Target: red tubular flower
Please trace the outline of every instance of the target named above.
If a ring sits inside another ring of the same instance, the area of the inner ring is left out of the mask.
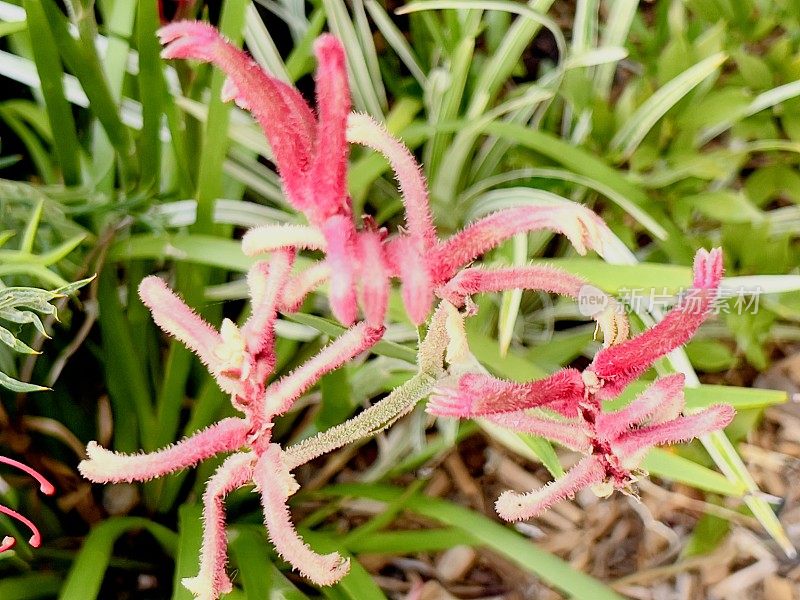
[[[582,374],[574,369],[564,369],[544,379],[527,383],[514,383],[476,374],[463,375],[456,388],[441,389],[431,397],[427,410],[435,415],[462,417],[484,416],[494,422],[516,430],[541,435],[587,455],[563,477],[539,490],[524,495],[506,491],[497,501],[498,514],[508,521],[535,517],[557,502],[573,495],[579,490],[593,485],[601,490],[628,489],[636,480],[635,472],[647,451],[654,446],[686,441],[725,427],[734,417],[734,409],[727,405],[715,405],[697,413],[684,416],[683,375],[671,375],[658,380],[624,409],[611,413],[603,411],[602,401],[615,397],[659,358],[688,341],[708,316],[722,277],[722,256],[719,248],[708,252],[700,250],[695,257],[693,303],[683,300],[656,325],[632,339],[609,345],[599,351],[591,365]],[[467,270],[449,284],[448,292],[463,297],[475,291],[507,289],[531,282],[537,288],[570,295],[576,284],[556,277],[548,284],[543,272],[518,273],[509,269],[507,286],[502,284],[503,278]],[[561,419],[525,412],[536,407],[546,407],[566,417]]]
[[[4,456],[0,456],[0,463],[6,464],[14,467],[24,472],[36,480],[42,493],[46,495],[51,495],[55,493],[55,488],[43,475],[34,469],[18,461],[8,458]],[[39,547],[41,543],[41,535],[39,530],[33,522],[16,511],[3,505],[0,505],[0,513],[5,515],[25,525],[31,532],[31,536],[29,539],[29,544],[34,547]],[[16,545],[16,539],[11,536],[5,536],[0,543],[0,553],[4,552],[12,548]]]

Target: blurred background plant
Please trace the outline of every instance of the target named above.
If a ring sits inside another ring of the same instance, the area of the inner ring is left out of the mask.
[[[440,232],[449,233],[474,218],[506,206],[574,199],[600,212],[623,243],[608,261],[577,257],[560,239],[544,234],[519,236],[486,260],[514,264],[546,259],[617,295],[638,288],[673,294],[690,281],[690,261],[697,247],[723,246],[730,291],[744,285],[760,287],[758,312],[731,310],[701,330],[700,337],[659,366],[659,372],[682,371],[690,384],[705,383],[686,391],[689,407],[730,401],[740,414],[726,433],[743,447],[754,478],[724,435],[649,455],[645,465],[664,485],[644,488],[644,505],[617,504],[629,534],[593,516],[567,511],[517,531],[496,522],[489,501],[499,488],[530,483],[515,461],[545,479],[562,473],[562,455],[542,440],[471,423],[426,429],[426,415],[416,412],[373,443],[344,450],[302,474],[307,492],[295,503],[304,536],[321,550],[353,554],[353,572],[337,587],[317,591],[290,574],[274,556],[259,526],[256,496],[238,492],[228,500],[237,588],[230,597],[380,598],[408,591],[422,577],[459,589],[609,598],[637,587],[636,574],[673,561],[726,556],[732,572],[743,565],[769,563],[763,572],[784,582],[780,553],[791,554],[791,543],[760,485],[791,504],[791,490],[774,482],[800,453],[787,441],[778,455],[751,442],[797,429],[795,415],[760,426],[765,410],[785,401],[785,393],[748,387],[776,361],[795,353],[800,336],[800,277],[796,273],[800,227],[800,99],[800,4],[791,0],[657,0],[579,0],[575,3],[438,0],[407,4],[373,0],[226,0],[219,2],[107,0],[0,0],[0,72],[6,85],[0,103],[2,229],[6,250],[0,250],[0,276],[5,285],[56,288],[97,273],[77,312],[63,311],[42,356],[16,357],[4,346],[0,366],[14,388],[3,392],[2,445],[44,471],[57,484],[58,498],[42,502],[30,488],[0,489],[9,505],[25,504],[44,529],[45,547],[0,556],[0,598],[188,598],[179,578],[194,575],[200,538],[198,497],[216,463],[143,486],[116,485],[94,490],[74,470],[89,438],[120,451],[153,450],[225,416],[230,403],[181,345],[165,345],[134,291],[144,275],[159,273],[211,322],[246,317],[244,273],[249,265],[236,240],[251,225],[300,220],[284,200],[263,136],[246,114],[220,101],[222,75],[206,66],[162,62],[154,31],[175,15],[210,19],[268,69],[312,97],[312,41],[327,28],[346,46],[355,108],[382,120],[422,159]],[[510,292],[481,300],[480,316],[470,320],[469,339],[478,358],[496,375],[524,380],[591,357],[597,343],[574,304],[531,292]],[[395,299],[388,339],[376,355],[333,373],[275,428],[288,443],[340,422],[412,375],[417,335]],[[354,205],[394,226],[403,208],[384,160],[367,150],[352,148],[349,183]],[[279,373],[294,367],[342,329],[312,300],[299,315],[279,321]],[[37,350],[53,316],[46,308],[44,321],[14,321],[13,338]],[[442,567],[465,547],[482,548],[480,563],[449,580]],[[627,566],[611,565],[596,552],[615,535],[629,538]],[[31,380],[54,388],[49,394],[28,394]],[[660,316],[657,309],[638,311],[642,326]],[[767,554],[747,555],[742,548],[755,539]],[[657,581],[679,586],[671,571]],[[510,571],[523,583],[502,585]],[[661,514],[651,499],[674,508]]]

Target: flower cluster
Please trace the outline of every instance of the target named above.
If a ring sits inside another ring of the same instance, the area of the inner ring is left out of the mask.
[[[309,225],[269,225],[253,228],[242,239],[244,253],[255,255],[284,248],[322,250],[326,259],[290,279],[285,308],[291,311],[305,294],[327,281],[332,312],[345,326],[356,322],[359,305],[367,322],[374,326],[384,323],[391,278],[400,278],[403,303],[413,323],[421,324],[428,318],[436,295],[462,267],[517,233],[545,228],[566,235],[581,255],[591,248],[602,255],[611,234],[600,217],[577,203],[504,209],[477,221],[446,240],[439,240],[433,224],[426,183],[411,152],[368,115],[350,113],[350,98],[344,52],[340,42],[330,35],[322,35],[315,44],[318,66],[316,82],[317,114],[313,113],[298,91],[266,73],[246,54],[226,41],[213,26],[199,22],[176,22],[159,30],[166,58],[191,59],[214,63],[228,76],[222,93],[255,116],[269,141],[288,201],[306,216]],[[384,155],[396,175],[405,209],[405,228],[391,237],[369,217],[362,217],[362,227],[357,228],[346,186],[348,143],[364,145]]]
[[[506,492],[497,501],[496,508],[502,518],[513,521],[537,516],[560,500],[573,496],[578,490],[591,486],[602,496],[616,489],[627,490],[636,480],[635,472],[648,449],[656,445],[682,442],[725,427],[733,419],[734,411],[729,405],[714,405],[700,412],[684,416],[683,376],[678,374],[660,378],[625,408],[616,412],[604,412],[602,402],[616,397],[658,359],[688,341],[711,311],[722,275],[722,257],[719,248],[708,252],[700,250],[695,259],[693,284],[697,302],[677,305],[662,321],[640,335],[602,348],[583,372],[570,368],[563,369],[546,378],[526,383],[517,383],[496,379],[487,375],[465,374],[454,388],[441,388],[431,398],[427,410],[434,415],[464,418],[481,417],[514,430],[540,435],[586,455],[563,477],[539,490],[525,494]],[[520,286],[528,280],[511,278],[497,282],[496,290]],[[455,286],[459,295],[473,293],[468,281]],[[550,413],[528,411],[545,407]],[[563,291],[556,283],[550,291]]]
[[[0,455],[0,463],[9,465],[24,472],[36,480],[42,493],[47,495],[51,495],[55,493],[55,488],[44,476],[34,469],[18,461]],[[4,505],[0,504],[0,513],[12,518],[22,523],[30,530],[32,535],[29,539],[29,544],[34,547],[38,547],[41,543],[41,536],[39,531],[35,524],[26,517],[14,510]],[[0,553],[4,552],[14,547],[16,543],[16,539],[11,536],[5,536],[0,543]]]
[[[156,276],[144,278],[139,288],[140,295],[158,325],[197,354],[243,416],[228,418],[165,449],[148,454],[125,455],[109,451],[92,442],[87,448],[87,458],[79,466],[81,473],[93,482],[144,481],[192,466],[219,453],[232,452],[209,480],[203,499],[205,524],[199,575],[183,582],[198,598],[214,598],[233,589],[225,569],[227,543],[224,526],[223,502],[226,495],[235,489],[253,483],[261,496],[265,523],[272,541],[279,554],[311,580],[324,585],[337,581],[347,572],[348,562],[338,554],[318,555],[302,542],[292,525],[286,502],[298,487],[285,462],[282,449],[270,439],[273,420],[288,411],[297,399],[323,376],[371,347],[382,335],[383,329],[362,323],[350,329],[293,372],[267,385],[265,381],[275,368],[274,329],[285,283],[292,267],[293,255],[289,252],[275,252],[269,260],[256,263],[247,274],[253,312],[241,328],[226,318],[218,332],[195,313]]]
[[[303,542],[291,523],[287,502],[298,487],[291,470],[321,454],[384,429],[428,395],[446,375],[445,359],[453,365],[467,350],[449,334],[458,327],[462,305],[470,312],[472,293],[531,287],[576,298],[585,281],[550,267],[531,266],[508,269],[478,269],[466,265],[515,234],[543,228],[566,235],[580,254],[592,249],[602,255],[612,236],[602,220],[586,208],[572,202],[505,209],[474,222],[448,239],[439,240],[433,224],[425,181],[411,152],[369,116],[352,113],[343,46],[333,36],[323,35],[316,41],[316,114],[297,90],[267,73],[208,24],[184,21],[169,24],[159,31],[165,58],[212,62],[228,76],[222,93],[254,116],[266,135],[289,202],[306,217],[308,225],[273,225],[254,228],[242,240],[243,251],[250,256],[268,255],[254,264],[247,276],[252,313],[241,327],[226,319],[218,331],[199,317],[157,276],[144,279],[138,291],[157,324],[196,353],[242,416],[225,419],[165,449],[148,454],[122,455],[90,443],[79,471],[96,483],[144,481],[189,467],[218,453],[232,453],[209,480],[204,495],[204,534],[198,575],[183,582],[198,598],[213,600],[233,587],[226,571],[225,496],[235,489],[252,483],[261,497],[265,524],[278,554],[310,580],[322,586],[336,582],[348,571],[348,561],[337,553],[319,555]],[[610,297],[601,312],[593,315],[604,335],[605,349],[583,375],[568,369],[542,382],[519,386],[477,376],[465,376],[456,390],[440,392],[429,405],[433,413],[464,417],[484,415],[513,427],[554,437],[590,454],[595,462],[577,472],[583,482],[604,480],[615,452],[634,453],[638,438],[634,433],[664,423],[658,434],[643,435],[643,444],[680,438],[666,433],[671,426],[685,435],[692,417],[675,417],[676,394],[671,394],[669,415],[657,408],[628,416],[630,423],[649,423],[640,428],[599,429],[600,401],[640,374],[659,355],[692,335],[687,324],[677,333],[646,334],[628,342],[627,319]],[[387,397],[349,421],[284,450],[271,438],[273,423],[324,375],[369,349],[382,338],[392,278],[399,280],[405,309],[414,324],[428,323],[426,338],[419,343],[417,374]],[[279,312],[295,312],[306,296],[327,282],[331,312],[349,329],[294,372],[267,383],[275,369],[275,326]],[[397,179],[405,208],[405,227],[391,235],[367,216],[358,225],[346,187],[348,143],[362,144],[386,156]],[[325,258],[300,272],[293,269],[299,251],[320,250]],[[567,417],[563,422],[531,416],[523,410],[544,404]],[[622,466],[612,474],[620,485],[629,480]],[[704,280],[709,290],[716,286],[711,277]],[[657,402],[650,396],[635,406]],[[664,327],[680,328],[669,318]]]

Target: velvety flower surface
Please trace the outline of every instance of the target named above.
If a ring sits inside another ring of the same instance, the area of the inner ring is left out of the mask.
[[[322,586],[338,581],[348,571],[348,561],[336,553],[319,555],[304,543],[293,527],[286,501],[298,488],[286,462],[284,452],[271,438],[273,419],[288,411],[297,399],[319,381],[322,376],[367,350],[381,338],[384,329],[361,323],[351,328],[294,371],[268,384],[266,380],[274,371],[274,328],[283,288],[291,270],[294,255],[287,251],[273,253],[269,261],[256,263],[247,275],[253,312],[241,328],[226,319],[218,332],[195,313],[157,277],[147,277],[139,287],[140,295],[158,325],[198,355],[223,390],[230,394],[233,406],[243,413],[242,417],[227,418],[167,448],[152,453],[127,455],[109,451],[92,442],[87,446],[87,457],[79,466],[81,473],[90,480],[98,483],[144,481],[186,468],[220,453],[232,453],[209,480],[203,497],[204,534],[198,576],[184,580],[184,584],[198,598],[212,600],[233,589],[226,570],[227,541],[224,524],[224,499],[232,490],[253,483],[262,500],[264,519],[270,538],[279,554],[306,577]]]
[[[248,55],[222,38],[216,29],[205,23],[184,21],[168,25],[160,30],[166,58],[194,59],[215,64],[228,75],[224,94],[255,116],[269,141],[288,201],[306,216],[310,225],[268,225],[254,228],[243,238],[244,253],[256,255],[282,248],[323,250],[325,255],[324,263],[295,276],[290,285],[297,289],[297,297],[327,281],[331,308],[335,316],[347,326],[357,321],[360,306],[366,321],[375,326],[384,323],[391,277],[400,279],[402,299],[412,321],[419,325],[429,317],[436,295],[461,268],[517,233],[545,229],[565,234],[581,254],[591,249],[601,254],[611,234],[600,218],[579,204],[565,202],[557,205],[517,207],[502,210],[476,221],[446,240],[438,240],[429,206],[427,187],[419,166],[409,150],[369,116],[350,113],[350,98],[343,47],[332,35],[322,35],[315,44],[318,65],[316,84],[317,108],[315,116],[298,91],[266,73]],[[393,236],[365,216],[357,228],[346,188],[348,141],[369,147],[386,156],[397,178],[405,208],[405,228]]]
[[[605,412],[601,402],[617,396],[658,359],[688,341],[708,316],[722,276],[722,257],[719,248],[708,252],[700,250],[695,257],[693,290],[689,297],[684,299],[657,324],[636,337],[624,340],[616,339],[598,352],[593,361],[583,372],[570,368],[563,369],[546,378],[526,383],[510,382],[479,374],[465,374],[455,388],[440,388],[431,398],[427,410],[436,415],[464,418],[481,417],[514,430],[543,436],[586,455],[566,475],[541,489],[525,494],[506,492],[498,499],[496,508],[502,518],[513,521],[537,516],[560,500],[571,497],[579,490],[591,486],[602,494],[617,489],[627,490],[636,480],[636,471],[647,451],[657,445],[683,442],[725,427],[733,419],[734,411],[729,405],[715,405],[696,413],[684,415],[683,375],[671,375],[658,380],[624,409],[616,412]],[[523,277],[511,272],[506,279],[493,282],[491,289],[522,287],[530,280],[537,288],[569,295],[575,286],[566,280],[550,279],[537,272]],[[474,293],[478,287],[462,274],[463,281],[452,285],[459,295]],[[549,412],[529,412],[536,408],[547,408]]]

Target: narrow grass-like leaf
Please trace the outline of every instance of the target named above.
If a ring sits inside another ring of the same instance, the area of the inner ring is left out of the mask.
[[[20,381],[11,377],[0,371],[0,386],[4,387],[14,392],[21,393],[25,393],[41,391],[46,391],[50,389],[46,387]]]
[[[79,144],[71,108],[65,97],[62,81],[64,74],[57,48],[50,31],[46,17],[39,0],[25,0],[24,5],[27,15],[28,28],[32,39],[33,54],[47,110],[48,118],[52,130],[55,150],[59,160],[65,184],[74,185],[80,183]]]
[[[44,203],[43,199],[40,199],[35,206],[29,217],[20,242],[19,251],[23,253],[31,253],[33,249],[33,245],[35,240],[35,236],[41,219]]]
[[[260,65],[277,78],[286,82],[291,81],[285,65],[275,44],[270,33],[264,24],[255,6],[251,3],[246,9],[244,38],[253,57]]]
[[[737,485],[721,474],[662,448],[654,448],[646,456],[642,465],[651,475],[683,483],[702,490],[727,496],[740,497],[745,493],[745,486]]]
[[[94,44],[94,38],[77,40],[70,34],[65,17],[53,0],[38,0],[47,20],[51,34],[65,63],[77,78],[90,102],[89,107],[101,123],[109,139],[119,154],[123,164],[131,165],[134,149],[127,129],[120,119],[117,104],[107,81]]]
[[[381,95],[377,90],[383,87],[382,81],[374,81],[370,73],[365,52],[361,45],[360,40],[345,4],[342,0],[321,0],[325,11],[331,31],[341,41],[344,46],[347,58],[347,65],[351,78],[353,101],[357,109],[365,111],[379,120],[383,119],[384,109],[380,100]]]
[[[91,600],[98,597],[104,574],[112,556],[114,544],[120,536],[132,530],[143,529],[149,532],[168,554],[174,555],[178,540],[175,532],[149,519],[138,517],[111,517],[91,530],[84,542],[83,546],[73,562],[66,580],[58,596],[59,600]]]
[[[423,70],[415,53],[401,31],[395,24],[377,0],[366,0],[365,6],[378,29],[406,67],[422,88],[427,85],[427,76]]]
[[[18,115],[12,109],[9,102],[3,102],[0,106],[0,117],[25,146],[42,179],[45,184],[53,184],[57,183],[56,173],[50,150],[46,149],[44,143]]]
[[[748,105],[732,118],[727,119],[700,132],[696,141],[696,145],[701,146],[707,143],[731,127],[737,122],[768,108],[775,106],[787,100],[800,96],[800,81],[795,81],[776,87],[760,94]]]
[[[116,261],[135,259],[169,259],[222,268],[245,273],[255,260],[242,254],[241,245],[238,241],[212,236],[196,234],[179,234],[168,236],[161,234],[143,234],[134,236],[116,243],[111,248],[108,256],[109,260]]]
[[[139,71],[137,80],[139,96],[142,107],[142,130],[138,145],[141,176],[141,184],[144,189],[157,185],[160,175],[162,146],[160,137],[163,107],[165,101],[166,89],[160,57],[160,46],[155,32],[159,25],[158,6],[149,2],[138,2],[136,22],[137,45],[139,53]]]
[[[357,554],[365,553],[374,554],[403,555],[444,551],[459,545],[477,545],[478,543],[473,537],[463,530],[455,527],[445,527],[443,528],[420,529],[405,531],[383,531],[347,542],[347,549]]]
[[[523,290],[517,289],[503,291],[498,324],[498,342],[501,356],[505,356],[511,343],[520,307]],[[516,234],[511,242],[511,265],[520,267],[526,263],[528,252],[528,234]]]
[[[307,600],[307,596],[292,584],[267,557],[273,552],[268,545],[263,532],[246,527],[236,527],[230,534],[230,545],[232,557],[237,567],[246,594],[248,598],[284,600]]]
[[[51,597],[58,593],[62,585],[62,579],[58,574],[45,572],[41,571],[17,576],[7,576],[0,580],[0,596],[5,600],[33,600],[47,597]]]
[[[527,5],[509,2],[486,0],[478,6],[483,10],[499,10],[521,15],[511,27],[489,63],[485,67],[476,83],[466,111],[467,121],[473,121],[482,115],[502,84],[512,72],[526,47],[541,26],[545,26],[553,34],[561,59],[567,54],[566,43],[560,29],[545,13],[552,4],[551,0],[532,1]],[[461,179],[467,162],[479,133],[474,127],[468,127],[457,135],[452,146],[454,151],[448,154],[440,171],[441,175],[431,182],[432,197],[450,204],[458,190],[457,182]],[[476,8],[475,4],[461,0],[432,0],[424,2],[412,2],[397,10],[398,14],[441,9],[465,9]],[[561,63],[557,72],[563,72]]]
[[[637,204],[642,205],[647,203],[647,195],[639,188],[630,182],[616,170],[588,151],[574,146],[548,133],[531,129],[518,124],[495,121],[483,128],[484,133],[505,138],[523,147],[536,151],[575,172],[600,182]]]
[[[115,268],[106,267],[100,276],[98,284],[98,299],[104,308],[99,318],[104,347],[108,349],[104,362],[108,387],[114,413],[117,417],[114,432],[115,449],[125,452],[133,452],[141,448],[154,449],[155,444],[151,443],[154,438],[156,427],[153,417],[149,388],[143,369],[143,364],[137,355],[131,337],[131,333],[122,308],[117,289],[117,277]],[[133,404],[134,411],[130,411]]]
[[[728,57],[725,53],[719,52],[701,61],[676,77],[660,88],[637,109],[634,114],[627,118],[610,142],[610,149],[620,154],[620,159],[625,159],[630,156],[658,121],[674,106],[703,81],[715,73]]]
[[[635,219],[652,234],[663,240],[667,238],[667,231],[649,214],[625,196],[598,180],[565,169],[551,168],[535,168],[531,167],[510,171],[480,180],[462,194],[458,202],[468,205],[484,192],[494,187],[517,180],[534,178],[553,179],[571,182],[591,189],[607,197]]]
[[[700,410],[723,401],[731,405],[738,411],[761,409],[782,404],[788,401],[786,392],[777,390],[706,384],[702,384],[698,387],[687,387],[684,391],[686,399],[686,408],[690,411]],[[639,381],[632,384],[618,397],[603,404],[604,408],[611,411],[619,409],[628,404],[637,395],[644,391],[652,382],[648,381]]]
[[[630,28],[637,11],[638,0],[612,0],[609,5],[607,18],[600,37],[600,47],[618,47],[623,45],[628,38]],[[595,93],[601,97],[607,99],[611,89],[617,65],[612,61],[598,66],[595,71],[594,86]]]
[[[517,565],[527,572],[539,577],[549,585],[571,597],[581,600],[622,600],[620,596],[599,581],[571,567],[568,563],[541,549],[518,533],[479,514],[447,501],[422,495],[413,495],[406,500],[405,506],[409,510],[466,532],[485,547]],[[404,490],[391,486],[358,484],[335,485],[320,491],[320,495],[337,497],[344,496],[363,497],[382,502],[391,502],[403,494]]]
[[[182,578],[193,577],[197,575],[199,558],[203,532],[202,507],[197,504],[183,504],[178,511],[178,538],[175,568],[174,572],[172,600],[194,600],[194,595],[182,585]]]
[[[626,49],[621,47],[601,47],[574,55],[565,60],[565,69],[575,69],[595,66],[618,62],[626,57],[628,53]]]
[[[501,445],[515,453],[533,462],[541,462],[555,478],[563,475],[564,471],[552,446],[547,440],[527,434],[515,432],[486,420],[478,419],[478,423],[488,436]]]

